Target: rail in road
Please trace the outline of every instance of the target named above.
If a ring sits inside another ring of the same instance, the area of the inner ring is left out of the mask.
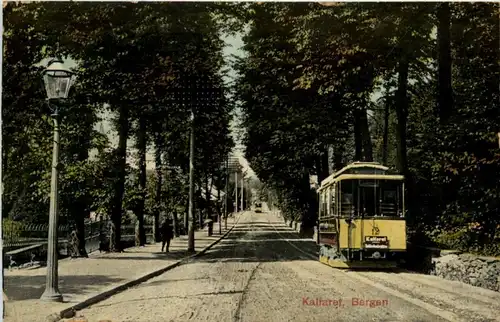
[[[317,255],[317,247],[314,241],[300,238],[296,232],[282,223],[281,219],[271,213],[258,214],[247,211],[229,236],[205,255],[188,262],[165,274],[80,312],[90,321],[108,319],[112,321],[149,321],[153,319],[165,321],[256,321],[418,321],[497,321],[500,310],[500,294],[458,282],[448,281],[431,276],[402,271],[342,271],[319,263]]]

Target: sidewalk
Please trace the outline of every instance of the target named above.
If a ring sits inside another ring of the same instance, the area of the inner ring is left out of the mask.
[[[67,259],[59,261],[59,289],[65,298],[63,303],[44,302],[39,300],[45,288],[46,268],[24,269],[9,271],[5,269],[4,284],[5,290],[8,300],[5,304],[5,322],[30,322],[47,321],[47,316],[61,311],[97,295],[176,263],[181,259],[190,256],[186,253],[187,247],[187,235],[172,239],[169,253],[161,253],[161,243],[126,249],[123,253],[101,253],[97,252],[90,254],[89,258]],[[218,235],[218,222],[214,226],[214,235],[208,237],[206,227],[203,231],[195,231],[195,248],[197,253],[218,240],[227,232],[222,222],[222,235]],[[228,218],[227,229],[231,229],[239,216],[237,215],[233,218]]]

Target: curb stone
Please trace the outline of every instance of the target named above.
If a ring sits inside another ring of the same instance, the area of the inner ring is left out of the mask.
[[[197,253],[180,259],[170,265],[147,274],[139,278],[127,282],[115,287],[110,290],[102,292],[59,312],[48,315],[45,321],[52,322],[57,322],[63,319],[71,318],[75,316],[76,312],[102,301],[127,289],[142,283],[148,280],[158,276],[192,259],[203,255],[210,249],[226,237],[234,228],[238,224],[241,214],[240,214],[231,228],[220,237]]]

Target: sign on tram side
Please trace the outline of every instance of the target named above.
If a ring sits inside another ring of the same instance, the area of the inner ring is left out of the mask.
[[[388,248],[389,245],[388,240],[386,236],[365,236],[365,248]]]

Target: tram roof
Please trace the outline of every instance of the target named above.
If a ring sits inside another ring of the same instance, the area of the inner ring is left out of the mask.
[[[379,174],[384,175],[389,168],[379,163],[375,162],[353,162],[340,170],[334,173],[325,179],[321,183],[321,188],[331,183],[341,175],[365,175],[367,176]],[[367,173],[362,169],[367,170],[372,170],[371,173]]]

